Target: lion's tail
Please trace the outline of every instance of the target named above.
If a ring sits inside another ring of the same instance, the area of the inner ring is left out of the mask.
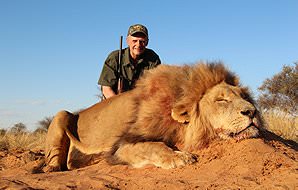
[[[88,154],[93,154],[101,152],[103,152],[97,148],[93,148],[83,143],[76,138],[71,132],[68,128],[65,128],[65,131],[70,140],[71,144],[72,145],[83,153]]]

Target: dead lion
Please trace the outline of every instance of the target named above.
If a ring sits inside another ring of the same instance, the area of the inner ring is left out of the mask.
[[[160,65],[155,69],[147,72],[138,82],[135,89],[98,103],[75,115],[66,111],[59,112],[54,118],[48,130],[46,142],[46,163],[49,171],[54,171],[78,168],[94,163],[104,157],[112,163],[119,163],[128,164],[134,167],[140,167],[150,164],[163,168],[174,168],[195,162],[196,158],[193,153],[208,144],[211,140],[216,138],[225,139],[234,138],[238,140],[257,136],[259,123],[258,114],[251,97],[246,88],[241,87],[236,76],[225,68],[222,63],[200,63],[193,65],[178,66]]]

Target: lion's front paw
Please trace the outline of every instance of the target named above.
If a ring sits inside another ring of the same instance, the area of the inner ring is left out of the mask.
[[[176,167],[182,166],[186,165],[191,164],[198,161],[198,156],[194,154],[189,153],[187,152],[175,151],[176,157],[178,157],[174,160],[176,164]]]
[[[60,166],[47,166],[49,165],[45,166],[43,169],[43,172],[47,173],[50,172],[55,172],[62,171]]]
[[[175,155],[167,160],[169,162],[165,162],[162,167],[167,169],[180,167],[191,164],[198,161],[198,157],[195,155],[187,152],[175,151],[174,154]]]

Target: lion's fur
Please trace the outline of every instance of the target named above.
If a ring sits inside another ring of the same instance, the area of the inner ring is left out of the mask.
[[[223,64],[201,64],[203,63],[191,66],[187,65],[182,66],[174,66],[162,65],[156,70],[148,71],[141,80],[137,83],[138,96],[135,102],[137,108],[133,111],[136,113],[130,114],[138,117],[132,123],[131,131],[138,130],[138,133],[151,139],[162,139],[170,144],[173,137],[175,137],[175,140],[186,147],[194,149],[206,144],[207,144],[210,139],[214,138],[214,133],[206,118],[200,115],[198,106],[197,104],[208,89],[224,81],[229,84],[235,86],[239,86],[239,81],[237,76],[225,68]],[[183,127],[171,117],[171,110],[174,109],[178,111],[182,108],[186,108],[190,115],[190,120],[188,125],[193,126],[187,128]],[[184,138],[185,133],[189,134]],[[165,126],[172,126],[170,127],[163,127]]]
[[[47,151],[64,149],[65,146],[58,143],[69,137],[71,142],[70,153],[74,146],[75,146],[85,154],[93,154],[105,152],[109,152],[110,160],[122,163],[126,163],[139,167],[147,163],[166,168],[176,167],[193,161],[193,157],[187,153],[178,153],[172,150],[176,150],[188,152],[193,152],[207,145],[210,141],[218,136],[217,130],[223,130],[219,127],[215,128],[211,125],[210,116],[213,114],[209,108],[216,105],[205,100],[203,100],[205,107],[200,107],[201,101],[214,87],[220,88],[234,89],[236,99],[242,102],[244,109],[250,109],[254,111],[253,103],[248,91],[246,88],[241,87],[237,76],[231,72],[221,63],[200,63],[192,65],[177,66],[161,65],[155,69],[147,71],[137,83],[136,88],[128,92],[116,96],[99,103],[79,113],[76,117],[76,129],[69,128],[71,117],[69,113],[56,116],[49,130],[47,144]],[[47,161],[50,166],[62,165],[61,160]],[[79,166],[71,166],[72,154],[68,153],[68,168],[81,167]],[[59,137],[56,137],[55,127],[60,129]],[[57,125],[60,120],[66,121],[66,123]],[[63,131],[68,132],[68,137],[65,134],[61,137]],[[53,155],[49,155],[47,160],[52,160]],[[234,133],[240,130],[236,128]],[[142,159],[138,156],[142,153]],[[127,152],[132,152],[129,156]],[[55,156],[60,154],[56,152]]]

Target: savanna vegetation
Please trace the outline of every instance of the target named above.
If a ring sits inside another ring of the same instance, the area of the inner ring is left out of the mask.
[[[298,143],[298,67],[298,61],[291,66],[284,66],[282,70],[271,78],[266,79],[259,88],[260,94],[257,99],[257,103],[265,121],[265,128],[274,133],[288,140],[292,140]],[[44,143],[47,130],[53,118],[54,117],[46,117],[37,123],[38,126],[35,131],[28,131],[24,123],[18,123],[8,129],[0,129],[0,150],[4,149],[8,150],[15,149],[31,150],[35,149],[40,150],[44,149]]]
[[[276,74],[271,78],[266,79],[263,83],[259,88],[260,94],[257,100],[257,103],[261,110],[265,122],[265,126],[268,130],[273,132],[278,135],[286,139],[295,140],[293,141],[298,142],[298,62],[296,62],[291,66],[285,65],[280,72]]]
[[[265,80],[261,86],[259,87],[260,95],[258,98],[258,103],[261,108],[265,110],[277,110],[297,116],[298,110],[298,61],[292,66],[284,66],[281,72],[278,73],[271,78]]]
[[[28,131],[26,127],[23,123],[18,123],[8,130],[0,129],[0,150],[14,150],[18,149],[23,150],[43,150],[44,146],[45,138],[47,130],[39,128],[38,128],[33,132]]]

